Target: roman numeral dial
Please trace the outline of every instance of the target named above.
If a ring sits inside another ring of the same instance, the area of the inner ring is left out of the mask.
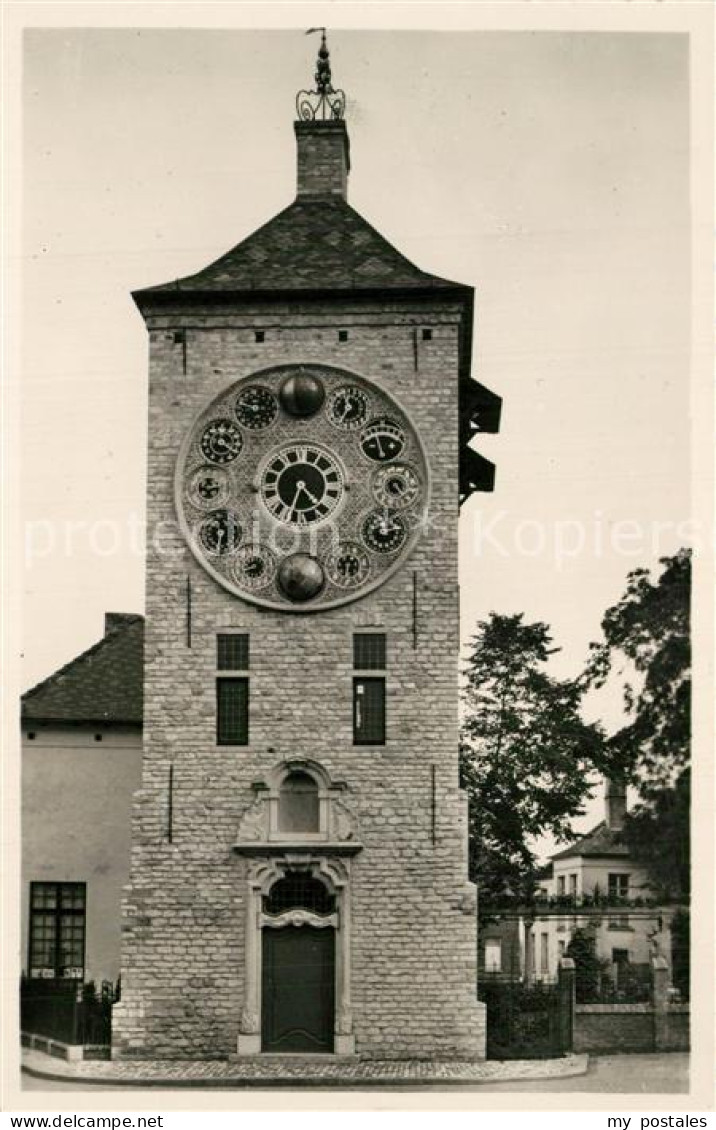
[[[281,523],[298,527],[307,527],[324,520],[336,510],[345,493],[345,475],[336,457],[325,448],[313,444],[292,443],[285,445],[272,454],[265,465],[260,480],[260,496],[269,513]]]

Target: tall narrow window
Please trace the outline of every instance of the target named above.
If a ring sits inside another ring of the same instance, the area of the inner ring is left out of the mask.
[[[629,873],[609,873],[608,878],[608,892],[610,900],[616,900],[627,899],[629,894]]]
[[[386,663],[386,637],[384,633],[360,633],[353,637],[354,653],[353,712],[354,745],[383,745],[386,740],[386,687],[385,674],[379,675],[372,672],[385,671]],[[370,671],[371,675],[364,675],[365,671]]]
[[[608,897],[611,904],[621,904],[629,899],[629,873],[608,873]],[[624,930],[629,929],[629,915],[619,914],[612,911],[609,915],[608,924],[609,929]]]
[[[540,958],[540,972],[546,975],[549,971],[549,937],[548,933],[541,933]]]
[[[29,973],[31,978],[69,978],[82,980],[84,976],[85,922],[86,906],[86,884],[82,882],[63,883],[43,882],[31,882],[30,887]]]
[[[217,636],[217,670],[216,687],[216,739],[218,745],[247,745],[249,741],[249,635],[241,633],[224,633]],[[228,672],[247,672],[240,675]]]
[[[485,972],[492,973],[500,973],[502,962],[502,942],[498,939],[489,939],[485,941],[484,959],[484,964]]]

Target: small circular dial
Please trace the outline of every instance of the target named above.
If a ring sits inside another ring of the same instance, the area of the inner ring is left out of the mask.
[[[242,546],[237,552],[233,568],[234,577],[240,585],[252,591],[256,591],[266,587],[273,581],[277,567],[276,557],[268,547],[256,544]]]
[[[200,468],[192,474],[188,487],[188,495],[193,504],[202,509],[213,509],[226,502],[229,496],[229,482],[225,472],[215,467],[207,466]]]
[[[260,487],[261,497],[266,507],[273,517],[288,525],[307,526],[320,522],[334,512],[344,494],[344,478],[342,470],[336,458],[326,450],[313,444],[289,444],[277,451],[270,459],[263,472]]]
[[[366,418],[368,409],[368,398],[363,390],[357,386],[341,386],[334,391],[330,398],[327,412],[330,422],[344,431],[353,431],[362,426]]]
[[[235,552],[240,543],[243,531],[238,518],[234,512],[226,509],[219,509],[214,511],[203,520],[199,527],[199,540],[209,554],[221,556]]]
[[[243,448],[243,441],[239,428],[230,419],[220,418],[209,423],[201,435],[200,448],[205,458],[212,463],[219,464],[225,464],[237,458]]]
[[[275,419],[278,412],[278,403],[276,398],[268,388],[256,385],[245,388],[236,399],[235,414],[240,424],[244,427],[251,430],[260,430],[269,426]]]
[[[362,536],[365,543],[368,548],[378,553],[385,554],[396,552],[402,547],[407,537],[407,525],[403,517],[396,513],[386,510],[372,511],[364,521],[362,527]]]
[[[366,457],[375,462],[384,463],[397,458],[403,450],[405,445],[405,434],[402,428],[394,421],[386,417],[381,417],[370,422],[361,434],[360,441],[361,450]]]
[[[370,573],[370,561],[369,556],[365,549],[356,543],[349,542],[339,546],[326,557],[325,564],[326,572],[330,581],[338,587],[344,589],[349,589],[357,587],[364,583]]]
[[[418,498],[420,494],[420,481],[415,471],[409,466],[405,464],[394,464],[381,468],[376,472],[373,482],[373,494],[379,504],[394,510],[402,510],[411,506]]]

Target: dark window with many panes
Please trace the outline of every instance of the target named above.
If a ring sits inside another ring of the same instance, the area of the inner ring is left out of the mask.
[[[217,681],[217,745],[248,745],[248,712],[249,682],[247,677],[219,677]]]
[[[354,744],[361,745],[386,744],[386,684],[384,675],[362,675],[364,671],[384,671],[386,666],[386,635],[382,633],[360,633],[353,636],[353,656],[355,672],[353,683],[353,718]]]
[[[224,671],[249,670],[249,634],[233,633],[230,634],[219,634],[217,638],[217,669]]]
[[[82,980],[84,975],[85,924],[86,910],[86,883],[31,882],[30,887],[29,961],[29,973],[31,978],[72,978]]]
[[[608,892],[610,900],[616,900],[627,899],[629,895],[629,873],[608,873]]]
[[[222,633],[217,636],[217,671],[222,673],[216,678],[216,707],[217,745],[247,745],[249,741],[249,679],[247,674],[228,674],[228,672],[247,672],[249,667],[249,635],[242,633]]]
[[[354,652],[354,667],[358,670],[384,670],[386,666],[386,635],[382,633],[360,633],[353,636]]]
[[[378,677],[354,677],[354,744],[385,744],[386,737],[385,718],[385,679]]]

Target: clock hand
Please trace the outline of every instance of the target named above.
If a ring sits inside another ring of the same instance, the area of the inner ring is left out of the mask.
[[[385,453],[380,441],[380,437],[377,435],[375,436],[379,455],[382,459],[384,457]]]
[[[289,510],[288,516],[288,520],[291,520],[291,517],[296,507],[297,503],[298,497],[302,489],[305,489],[303,481],[298,480],[293,500]]]
[[[315,495],[310,492],[303,483],[299,484],[302,488],[304,493],[308,498],[311,503],[315,506],[318,505],[319,500],[317,499]]]

